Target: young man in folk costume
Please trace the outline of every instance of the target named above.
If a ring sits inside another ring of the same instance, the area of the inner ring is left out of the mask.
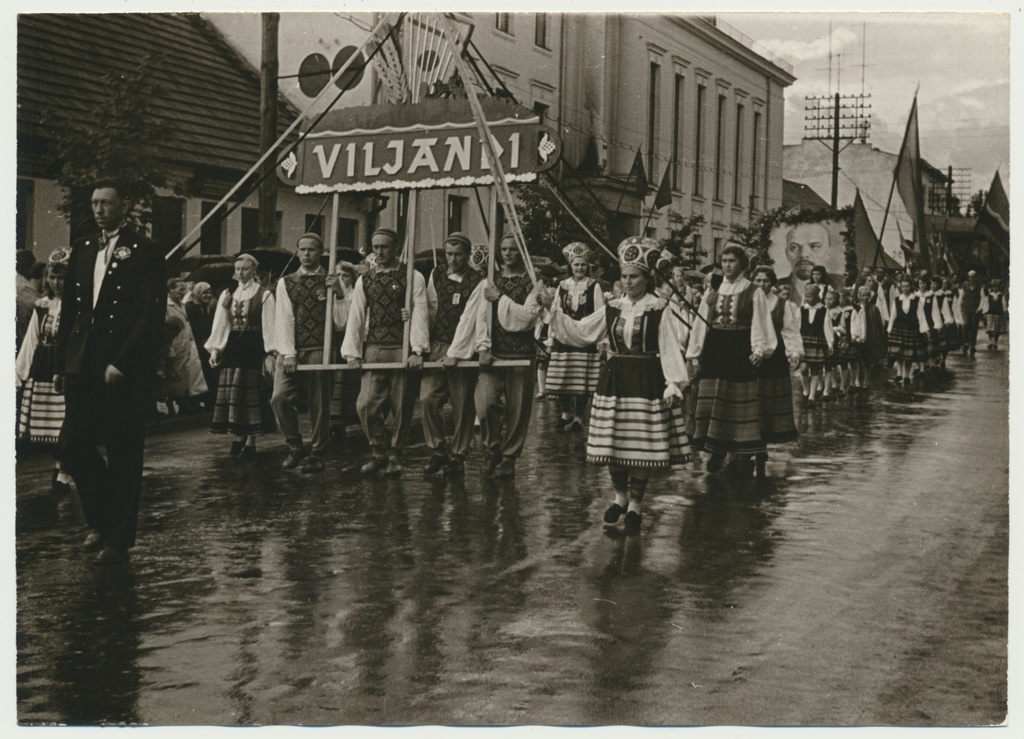
[[[151,384],[159,358],[167,295],[164,251],[157,243],[134,230],[126,221],[131,206],[122,183],[109,179],[96,184],[92,196],[92,213],[101,231],[74,243],[67,269],[55,346],[55,385],[65,393],[66,414],[58,445],[61,463],[74,480],[90,532],[83,545],[87,551],[98,551],[95,564],[110,565],[128,562],[128,550],[135,545],[142,480],[146,412],[151,400]],[[97,449],[100,443],[106,447],[106,460]]]
[[[364,431],[371,445],[372,458],[361,469],[366,475],[380,471],[389,476],[398,476],[402,473],[401,455],[408,439],[424,355],[430,350],[425,282],[422,275],[413,270],[410,288],[405,267],[399,260],[401,237],[391,228],[378,228],[371,236],[374,265],[358,279],[352,294],[342,353],[349,364],[357,368],[363,363],[405,363],[406,368],[363,371],[356,408]],[[405,317],[410,321],[410,356],[404,357]],[[385,407],[390,407],[395,419],[393,433],[388,437]],[[412,312],[407,316],[406,297],[408,289],[412,289]]]
[[[436,266],[429,277],[426,290],[431,332],[430,361],[444,361],[446,368],[428,372],[423,376],[420,395],[424,437],[433,454],[423,471],[428,474],[443,472],[446,476],[461,476],[464,472],[464,461],[473,437],[475,414],[473,398],[477,377],[476,369],[456,367],[456,361],[446,357],[461,318],[472,301],[475,307],[480,299],[478,287],[482,282],[481,274],[470,266],[471,244],[469,238],[461,232],[452,232],[445,242],[446,264]],[[450,444],[446,439],[441,409],[449,399],[452,407],[453,433]]]
[[[500,244],[502,268],[494,277],[493,285],[486,285],[482,292],[484,298],[475,309],[471,307],[463,315],[447,355],[454,360],[470,359],[474,353],[479,353],[480,369],[474,396],[476,410],[481,426],[482,440],[486,450],[485,475],[506,479],[514,477],[516,460],[522,451],[532,411],[536,356],[534,328],[541,315],[541,308],[521,253],[513,235],[505,235]],[[493,367],[494,359],[530,360],[527,366]],[[503,295],[510,299],[498,302]]]
[[[279,427],[289,447],[289,452],[281,467],[293,470],[301,464],[303,473],[319,473],[324,471],[324,456],[330,436],[329,405],[331,395],[332,373],[326,370],[298,371],[298,364],[324,364],[323,351],[327,317],[327,288],[330,278],[319,263],[324,247],[321,239],[316,233],[306,233],[297,239],[298,270],[279,280],[276,290],[273,348],[278,352],[275,363],[274,386],[271,402]],[[301,393],[304,397],[311,420],[311,447],[307,458],[299,423],[297,403]]]

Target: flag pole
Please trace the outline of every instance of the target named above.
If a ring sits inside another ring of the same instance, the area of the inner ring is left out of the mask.
[[[886,207],[883,217],[881,228],[878,236],[878,240],[876,248],[876,252],[872,264],[873,271],[877,265],[879,254],[882,249],[882,240],[895,188],[896,182],[896,177],[894,173],[891,185]]]

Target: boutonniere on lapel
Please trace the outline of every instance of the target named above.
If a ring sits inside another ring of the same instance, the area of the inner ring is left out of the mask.
[[[115,260],[121,261],[127,259],[132,255],[132,251],[129,247],[125,246],[120,246],[115,248],[112,255]]]

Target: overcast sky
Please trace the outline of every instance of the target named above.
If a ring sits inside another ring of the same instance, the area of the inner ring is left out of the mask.
[[[838,93],[856,94],[862,91],[871,95],[872,114],[870,142],[879,148],[896,153],[899,148],[917,85],[922,156],[937,167],[971,167],[974,190],[987,188],[998,165],[1005,180],[1009,162],[1010,82],[1010,23],[1007,15],[986,13],[848,14],[769,13],[765,14],[723,14],[720,18],[793,64],[797,81],[786,90],[786,143],[798,143],[803,135],[805,96]]]

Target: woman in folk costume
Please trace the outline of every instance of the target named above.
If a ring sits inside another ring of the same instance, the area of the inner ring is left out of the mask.
[[[845,395],[849,390],[854,365],[859,361],[859,355],[850,338],[850,322],[854,308],[851,302],[849,293],[846,289],[830,291],[830,295],[834,293],[837,304],[836,309],[830,309],[830,318],[833,324],[834,345],[835,349],[830,359],[833,368],[832,377],[837,395]]]
[[[777,282],[777,276],[769,266],[759,266],[753,272],[752,281],[764,294],[776,337],[776,347],[774,352],[763,360],[756,369],[761,435],[765,443],[782,443],[796,439],[798,435],[794,420],[791,375],[798,367],[803,355],[803,345],[800,333],[800,309],[786,297],[775,295],[770,291]],[[757,453],[755,458],[757,476],[763,478],[766,474],[767,451]]]
[[[918,289],[917,293],[920,297],[923,321],[922,329],[926,337],[926,357],[923,361],[923,370],[938,366],[943,348],[941,331],[942,325],[942,319],[935,296],[931,288],[931,281],[925,276],[921,276],[917,281]]]
[[[557,302],[552,305],[551,330],[557,341],[574,346],[591,346],[607,340],[610,350],[593,399],[587,447],[587,462],[607,465],[615,493],[613,504],[604,513],[604,523],[613,525],[623,518],[626,531],[634,534],[641,526],[641,506],[652,470],[686,462],[691,457],[683,410],[679,402],[690,379],[676,338],[667,301],[653,295],[653,274],[660,255],[660,244],[652,238],[631,237],[620,243],[618,251],[624,295],[609,302],[604,309],[574,321]]]
[[[951,278],[945,276],[942,283],[942,288],[950,307],[950,311],[953,318],[953,325],[948,330],[948,339],[947,344],[951,351],[964,344],[964,320],[961,308],[961,292]]]
[[[596,388],[600,371],[600,357],[597,346],[577,347],[562,343],[553,337],[553,341],[546,380],[546,394],[557,399],[560,416],[556,423],[557,430],[583,431],[583,417],[588,403]],[[570,271],[570,276],[560,282],[555,293],[554,302],[565,316],[573,320],[580,320],[596,312],[603,312],[604,296],[599,284],[589,275],[592,258],[591,248],[580,242],[572,242],[562,250]]]
[[[809,404],[815,403],[819,389],[828,397],[829,389],[824,383],[825,366],[834,344],[834,335],[831,321],[827,317],[828,308],[821,301],[820,285],[808,285],[805,290],[805,303],[800,307],[801,317],[801,333],[804,349],[804,358],[800,366],[803,393]]]
[[[699,373],[693,442],[694,448],[711,452],[707,467],[711,473],[720,470],[727,453],[734,453],[739,461],[749,462],[750,456],[767,454],[767,448],[762,433],[756,369],[777,349],[777,337],[772,321],[765,293],[743,275],[750,262],[743,247],[729,243],[719,257],[723,279],[720,287],[708,289],[700,305],[698,318],[692,326],[687,356]]]
[[[70,255],[69,249],[56,249],[49,256],[44,277],[44,295],[37,300],[16,358],[16,376],[22,391],[18,422],[18,438],[40,443],[56,445],[65,416],[64,394],[56,392],[53,382],[56,373],[54,365],[55,339],[59,323],[64,279]],[[51,483],[51,493],[67,493],[70,489],[71,477],[63,471],[58,460],[54,468]]]
[[[234,262],[234,277],[238,284],[233,292],[225,290],[218,301],[210,338],[206,345],[211,357],[211,366],[221,369],[211,429],[213,433],[227,433],[235,436],[230,448],[231,456],[248,457],[256,453],[256,436],[276,430],[276,422],[269,402],[272,390],[273,334],[275,303],[273,293],[256,282],[257,260],[249,254],[239,254]]]
[[[956,347],[956,325],[952,309],[952,299],[944,287],[942,277],[934,275],[931,279],[931,289],[934,299],[933,313],[936,317],[937,330],[939,335],[939,348],[935,362],[938,367],[945,369],[946,359],[950,350]]]
[[[858,289],[858,304],[850,318],[850,339],[858,354],[858,360],[854,365],[853,388],[868,390],[870,385],[870,376],[872,368],[878,365],[885,356],[886,336],[885,326],[875,293],[869,283]]]
[[[172,277],[168,281],[168,294],[165,323],[173,324],[176,329],[170,342],[169,351],[169,375],[166,388],[169,406],[172,401],[183,401],[203,395],[209,390],[203,374],[200,356],[192,331],[187,311],[183,300],[189,289],[184,280]]]
[[[1001,282],[997,279],[993,279],[988,290],[982,296],[979,309],[983,316],[986,323],[986,331],[990,341],[987,348],[998,348],[998,341],[1001,335],[1006,332],[1008,308],[1006,297],[1001,288]]]
[[[920,294],[913,292],[913,283],[909,276],[902,276],[899,281],[900,294],[894,299],[888,328],[888,357],[896,366],[895,385],[909,385],[914,374],[927,359],[928,353],[927,333],[928,329]]]

